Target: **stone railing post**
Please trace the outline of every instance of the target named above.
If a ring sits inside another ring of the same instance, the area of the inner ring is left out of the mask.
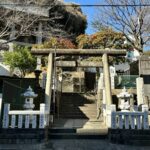
[[[143,125],[144,130],[145,129],[149,129],[149,125],[148,114],[148,105],[142,105],[142,112],[144,112],[143,121],[142,119]]]
[[[40,113],[39,124],[39,128],[44,128],[46,123],[45,120],[45,111],[46,113],[45,108],[45,104],[40,104]]]
[[[136,79],[137,94],[137,100],[138,106],[142,104],[144,104],[144,83],[143,78],[139,77],[137,78]]]
[[[3,121],[3,128],[8,128],[9,126],[9,116],[10,104],[5,104],[4,107]]]
[[[115,128],[116,124],[116,119],[114,119],[114,114],[116,111],[116,105],[112,105],[114,104],[110,105],[106,105],[106,124],[108,128],[112,128],[111,127]],[[112,117],[113,115],[113,119]]]

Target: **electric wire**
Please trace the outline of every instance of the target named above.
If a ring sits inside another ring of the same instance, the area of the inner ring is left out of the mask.
[[[111,5],[105,4],[46,4],[42,5],[36,4],[29,4],[15,3],[17,4],[13,3],[14,4],[8,3],[0,3],[0,6],[17,6],[30,7],[28,6],[36,7],[40,7],[38,6],[43,7],[58,6],[73,7],[79,7],[77,6],[84,7],[143,7],[150,6],[150,4],[133,4],[135,5],[130,4],[124,5],[126,4],[115,4]]]

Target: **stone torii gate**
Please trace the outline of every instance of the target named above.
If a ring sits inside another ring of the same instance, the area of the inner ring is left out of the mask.
[[[50,111],[51,99],[51,93],[52,79],[53,65],[53,61],[55,56],[67,55],[74,56],[72,55],[81,56],[102,56],[102,59],[104,71],[104,81],[105,85],[106,101],[106,105],[108,106],[112,104],[111,86],[110,77],[109,67],[108,60],[108,56],[125,56],[126,54],[126,50],[122,49],[32,49],[32,54],[39,55],[39,56],[44,55],[48,55],[48,62],[47,77],[45,93],[45,102],[47,105],[47,110]],[[89,66],[90,68],[90,63]],[[62,64],[63,66],[63,63]]]

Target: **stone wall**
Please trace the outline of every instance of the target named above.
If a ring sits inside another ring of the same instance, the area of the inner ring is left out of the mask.
[[[131,145],[140,146],[150,146],[150,130],[137,130],[121,129],[110,129],[109,132],[109,142],[115,144]]]
[[[51,140],[46,143],[36,144],[22,144],[12,145],[8,144],[4,145],[0,144],[0,149],[3,150],[7,149],[16,150],[149,150],[150,148],[149,146],[136,146],[127,145],[113,144],[108,142],[108,140],[103,140],[95,139],[91,140],[85,139],[82,140],[78,139],[62,139],[60,140]]]

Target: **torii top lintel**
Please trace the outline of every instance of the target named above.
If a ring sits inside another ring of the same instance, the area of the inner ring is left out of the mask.
[[[95,56],[99,56],[105,54],[107,54],[113,56],[113,55],[116,56],[125,56],[126,54],[126,50],[124,49],[33,49],[31,50],[32,54],[37,55],[49,55],[49,53],[56,53],[58,55],[82,55]]]

